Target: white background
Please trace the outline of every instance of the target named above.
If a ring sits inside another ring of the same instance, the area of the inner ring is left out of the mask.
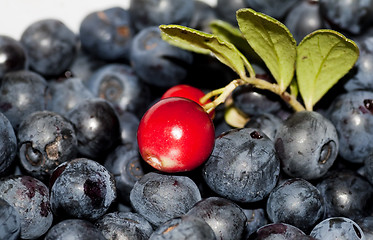
[[[0,35],[5,35],[10,36],[18,40],[25,29],[33,22],[47,18],[53,18],[58,19],[65,23],[70,29],[76,33],[78,32],[80,22],[82,21],[85,16],[92,12],[116,6],[128,8],[129,4],[129,0],[0,0]],[[216,4],[216,0],[202,0],[212,5]]]

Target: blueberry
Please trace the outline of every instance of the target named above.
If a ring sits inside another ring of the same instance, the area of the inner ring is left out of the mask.
[[[346,160],[353,163],[361,163],[373,153],[373,146],[371,143],[373,140],[373,92],[369,91],[354,91],[340,94],[329,106],[327,116],[334,125],[338,133],[340,147],[339,148],[339,155]]]
[[[285,0],[281,1],[273,0],[243,0],[246,4],[246,6],[251,8],[255,10],[256,11],[266,14],[274,18],[281,20],[287,15],[288,11],[298,4],[300,2],[297,0]]]
[[[67,70],[76,55],[78,40],[77,36],[62,22],[56,19],[43,19],[29,25],[23,32],[20,40],[26,51],[29,62],[30,68],[35,71],[46,77],[59,75],[60,74]]]
[[[95,160],[101,159],[106,156],[109,151],[116,147],[120,140],[120,125],[118,117],[112,105],[106,100],[98,98],[91,98],[80,102],[80,103],[73,108],[66,114],[66,118],[70,120],[75,126],[78,143],[78,151],[85,157]]]
[[[19,239],[20,234],[21,222],[19,214],[15,208],[6,201],[4,199],[0,198],[0,239],[4,239],[15,240]]]
[[[51,193],[50,196],[51,208],[55,216],[63,218],[80,218],[88,220],[95,220],[105,214],[113,202],[116,198],[115,180],[109,171],[103,166],[97,162],[86,158],[77,158],[60,165],[55,169],[51,177],[50,189]]]
[[[301,0],[300,3],[291,8],[285,18],[284,23],[292,34],[294,38],[298,43],[307,35],[319,29],[324,28],[324,22],[320,14],[318,0]]]
[[[0,167],[0,175],[4,175],[10,168],[15,162],[17,151],[17,144],[18,142],[13,127],[8,119],[4,114],[0,112]]]
[[[173,24],[188,25],[192,17],[194,10],[194,0],[130,0],[129,10],[130,14],[131,23],[132,23],[136,31],[140,31],[145,28],[153,26],[157,26],[163,24]]]
[[[142,160],[137,148],[130,144],[120,145],[114,150],[109,154],[105,160],[104,165],[114,176],[118,195],[118,198],[126,203],[130,203],[130,193],[132,189],[135,184],[144,174],[144,170],[141,163]]]
[[[150,223],[156,227],[169,220],[175,217],[183,215],[196,203],[202,199],[197,185],[188,177],[184,176],[168,175],[152,172],[146,174],[139,180],[135,184],[130,194],[130,201],[132,206],[135,210],[137,212],[144,216]]]
[[[362,217],[367,216],[373,213],[373,209],[370,203],[373,198],[373,186],[364,178],[352,171],[341,170],[337,171],[332,171],[320,182],[316,186],[319,190],[325,201],[325,217],[336,217],[334,216],[346,217],[355,220]]]
[[[364,162],[364,166],[363,164],[362,170],[364,171],[364,174],[363,174],[366,179],[372,184],[373,184],[373,157],[371,157],[367,158]]]
[[[111,7],[100,11],[96,11],[89,14],[81,21],[79,31],[81,45],[84,50],[100,59],[108,61],[119,61],[128,60],[128,56],[131,43],[134,32],[131,25],[129,11],[120,7]]]
[[[74,127],[70,121],[56,113],[48,111],[37,111],[25,117],[21,123],[17,134],[19,145],[18,155],[20,160],[21,166],[25,169],[27,173],[43,181],[48,180],[55,167],[64,162],[69,161],[77,156],[78,152],[77,147],[77,139]]]
[[[211,227],[202,219],[197,217],[189,216],[183,216],[174,218],[166,222],[157,228],[152,234],[148,240],[165,240],[169,239],[188,240],[216,240],[215,234]]]
[[[328,27],[351,34],[359,34],[363,33],[366,29],[370,27],[373,22],[373,0],[357,0],[353,1],[347,0],[319,0],[320,7],[320,11],[323,18]]]
[[[121,136],[121,144],[125,144],[129,143],[135,146],[137,146],[137,129],[140,122],[140,119],[133,113],[126,111],[122,111],[124,112],[118,112],[118,116],[120,124]]]
[[[87,99],[95,98],[91,91],[85,86],[80,78],[71,77],[61,81],[53,80],[49,80],[47,89],[46,94],[46,108],[47,110],[55,112],[64,116],[66,116],[69,111],[81,102]]]
[[[254,202],[264,199],[276,185],[280,171],[280,163],[276,156],[273,142],[263,133],[260,130],[252,128],[244,128],[231,130],[222,134],[216,138],[215,146],[211,155],[208,160],[204,163],[202,174],[208,186],[215,192],[221,196],[225,197],[234,201],[245,202]]]
[[[240,85],[234,90],[232,95],[234,104],[237,108],[245,114],[249,116],[255,116],[270,113],[274,114],[281,110],[282,106],[281,101],[278,96],[267,91],[262,90],[254,88],[250,85]]]
[[[177,47],[171,45],[162,39],[160,30],[157,26],[145,28],[135,35],[130,52],[130,62],[136,74],[144,81],[152,86],[163,87],[170,87],[181,83],[186,79],[189,68],[193,61],[193,55],[192,53]],[[135,0],[137,2],[143,2]]]
[[[194,5],[195,5],[192,17],[188,25],[189,27],[206,32],[211,32],[209,25],[211,21],[218,19],[217,14],[214,8],[209,4],[204,1],[200,0],[194,0]]]
[[[240,239],[243,235],[245,228],[246,220],[246,216],[241,207],[229,200],[225,198],[217,197],[209,197],[201,200],[194,205],[185,215],[190,216],[201,218],[206,221],[215,233],[216,239],[233,240]]]
[[[316,225],[313,229],[310,234],[313,237],[317,239],[328,239],[349,240],[361,240],[366,239],[364,234],[362,230],[357,223],[352,220],[348,218],[340,217],[332,217],[324,220]]]
[[[0,197],[6,201],[12,206],[13,206],[18,213],[20,220],[21,228],[20,237],[23,239],[35,239],[42,236],[51,227],[53,219],[53,215],[50,208],[49,193],[48,187],[40,181],[30,176],[8,176],[0,179]]]
[[[305,232],[310,231],[319,220],[323,219],[325,210],[325,206],[323,197],[317,188],[306,180],[299,178],[292,178],[294,179],[289,179],[283,182],[274,189],[270,194],[267,201],[266,209],[270,220],[276,223],[286,223],[294,226]]]
[[[268,224],[269,224],[269,220],[267,216],[266,210],[262,208],[257,208],[253,209],[243,208],[243,210],[247,218],[247,221],[244,234],[244,239],[248,239],[250,235],[252,235],[259,228]]]
[[[347,80],[344,85],[345,91],[366,90],[373,91],[373,83],[372,79],[373,65],[373,31],[368,31],[368,32],[363,34],[363,35],[353,39],[359,48],[359,57],[355,65],[354,69],[351,70],[347,76]]]
[[[5,74],[9,72],[26,69],[27,65],[26,57],[26,53],[23,47],[20,42],[9,36],[4,35],[0,35],[0,54],[2,58],[0,64],[0,79],[2,79]]]
[[[87,87],[93,94],[96,97],[102,98],[108,101],[113,105],[117,112],[127,111],[135,113],[139,117],[143,115],[150,100],[150,96],[148,87],[142,82],[131,67],[125,64],[112,63],[114,64],[108,64],[96,70],[85,83]]]
[[[236,11],[239,9],[246,7],[244,0],[217,0],[216,3],[215,10],[217,14],[218,19],[225,21],[235,26],[237,26]]]
[[[20,70],[5,74],[1,82],[0,89],[0,110],[9,120],[16,132],[17,131],[20,123],[24,117],[33,112],[45,109],[45,94],[47,83],[45,79],[40,74],[27,70]]]
[[[144,240],[149,239],[150,235],[153,233],[153,229],[150,223],[143,217],[139,213],[125,212],[112,212],[104,215],[95,222],[95,226],[102,232],[106,239],[117,240],[123,239],[140,240]]]
[[[102,67],[107,64],[107,61],[98,58],[93,56],[85,51],[83,49],[79,48],[76,56],[70,66],[69,69],[71,73],[74,78],[78,78],[85,82],[93,73],[94,72],[101,67]]]
[[[258,228],[256,232],[250,236],[249,240],[286,240],[317,240],[305,234],[303,231],[296,227],[290,224],[282,223],[271,223]]]
[[[92,239],[99,240],[106,240],[106,239],[98,228],[97,228],[90,222],[86,220],[82,219],[68,219],[61,221],[54,225],[48,232],[45,236],[44,240],[94,240]]]
[[[293,114],[287,119],[283,123],[276,133],[275,141],[275,145],[277,156],[280,158],[282,169],[288,176],[303,178],[307,180],[317,179],[325,175],[333,164],[338,154],[339,144],[339,140],[335,126],[325,117],[319,113],[312,111],[301,111]]]
[[[265,134],[272,140],[274,140],[278,129],[282,124],[282,119],[273,114],[269,113],[264,113],[259,115],[251,116],[248,122],[246,123],[244,127],[247,128],[255,128],[259,129]]]
[[[366,240],[372,240],[373,238],[373,216],[369,216],[367,217],[358,219],[356,223],[357,223],[364,233]]]

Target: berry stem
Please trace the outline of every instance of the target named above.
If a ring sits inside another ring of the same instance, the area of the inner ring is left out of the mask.
[[[200,100],[201,103],[205,103],[209,99],[213,97],[218,96],[211,102],[203,106],[205,110],[208,114],[215,109],[219,104],[224,103],[234,90],[237,86],[247,83],[251,84],[257,88],[270,91],[278,95],[279,96],[297,112],[306,110],[304,106],[297,100],[295,96],[291,94],[286,91],[282,91],[279,85],[274,83],[271,83],[265,80],[259,78],[253,77],[246,77],[246,76],[242,78],[234,80],[224,87],[212,91],[203,96]]]
[[[219,95],[218,97],[211,102],[203,106],[205,110],[208,114],[209,113],[215,109],[219,104],[224,103],[236,87],[243,84],[242,80],[241,79],[238,79],[231,81],[228,85],[223,88],[217,89],[212,91],[200,99],[202,103],[206,101],[211,97]]]

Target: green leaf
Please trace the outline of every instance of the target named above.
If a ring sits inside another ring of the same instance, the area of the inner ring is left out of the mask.
[[[231,42],[234,45],[243,53],[244,53],[252,60],[259,62],[261,61],[260,57],[258,56],[248,43],[239,29],[231,24],[225,21],[219,20],[214,20],[209,23],[212,33],[217,36],[218,36],[225,41]]]
[[[245,67],[248,63],[244,56],[242,54],[234,45],[229,42],[225,41],[217,36],[200,31],[190,28],[178,25],[162,25],[159,27],[162,33],[162,38],[171,44],[184,49],[198,53],[205,54],[212,54],[220,61],[224,64],[228,66],[232,69],[243,79],[246,75],[246,71]]]
[[[244,8],[237,11],[237,19],[239,27],[244,36],[250,45],[254,50],[262,59],[279,85],[282,92],[284,92],[292,81],[294,75],[296,55],[296,42],[286,26],[277,20],[271,17],[248,8]]]
[[[314,105],[324,96],[326,92],[342,78],[355,64],[359,56],[359,50],[357,46],[353,41],[348,39],[338,32],[331,30],[318,30],[308,35],[302,40],[297,49],[297,59],[296,64],[297,80],[300,92],[307,110],[312,110]]]
[[[296,98],[298,97],[299,89],[298,84],[295,78],[291,81],[290,87],[290,91],[291,95],[292,95]]]

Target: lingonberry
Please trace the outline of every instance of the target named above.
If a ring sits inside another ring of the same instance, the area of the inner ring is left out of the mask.
[[[162,95],[161,99],[167,98],[170,97],[181,97],[189,99],[194,101],[198,103],[198,104],[203,107],[206,103],[212,102],[209,98],[206,102],[201,103],[201,99],[205,94],[201,89],[185,84],[180,84],[174,86],[170,88]],[[214,111],[211,111],[208,115],[212,118],[214,115]]]
[[[214,145],[214,127],[212,121],[209,116],[200,105],[189,99],[177,97],[169,97],[171,98],[162,99],[149,108],[141,120],[139,125],[137,134],[139,149],[140,153],[144,160],[156,169],[166,172],[179,172],[192,170],[199,166],[209,157]]]

